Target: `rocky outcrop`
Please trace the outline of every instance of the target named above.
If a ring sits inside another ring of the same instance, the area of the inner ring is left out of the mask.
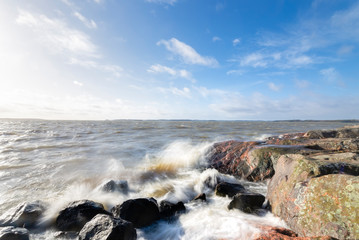
[[[246,192],[245,188],[240,184],[231,183],[225,182],[224,182],[217,184],[217,185],[215,189],[215,194],[218,196],[227,197],[225,196],[232,197],[239,193],[243,193]]]
[[[137,237],[136,231],[132,223],[121,219],[116,219],[108,215],[98,214],[90,221],[84,225],[79,234],[78,240],[135,240]]]
[[[0,240],[29,240],[29,232],[27,229],[23,228],[16,227],[12,226],[7,226],[9,227],[0,227]]]
[[[68,205],[62,210],[60,212],[56,220],[56,227],[61,231],[80,231],[84,225],[88,222],[95,216],[99,214],[111,215],[111,213],[107,212],[104,208],[102,204],[98,203],[88,200],[81,200],[73,202]]]
[[[287,134],[276,137],[271,137],[262,143],[229,141],[215,144],[213,153],[209,159],[209,166],[217,169],[221,172],[231,174],[252,181],[258,181],[269,180],[267,197],[271,206],[273,214],[282,218],[292,230],[296,232],[299,236],[286,236],[292,238],[276,238],[280,239],[304,239],[317,236],[327,236],[338,239],[359,239],[359,194],[359,125],[335,130],[311,131],[304,133]]]
[[[126,180],[120,180],[114,181],[116,180],[111,180],[104,183],[104,184],[100,186],[100,190],[106,192],[120,192],[124,194],[127,194],[129,190],[128,183]]]
[[[136,199],[131,199],[124,202],[120,205],[117,205],[112,208],[111,211],[116,218],[120,218],[133,223],[134,227],[137,228],[145,227],[150,225],[159,219],[160,219],[160,214],[158,205],[156,200],[152,198],[140,198]]]

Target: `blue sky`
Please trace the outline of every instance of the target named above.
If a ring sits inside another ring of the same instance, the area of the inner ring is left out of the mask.
[[[59,119],[181,119],[250,120],[313,119],[359,119],[359,1],[349,0],[275,0],[271,1],[261,0],[242,1],[236,0],[65,0],[3,0],[0,4],[0,117]]]

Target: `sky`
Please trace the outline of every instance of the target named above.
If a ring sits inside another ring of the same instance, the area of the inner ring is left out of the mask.
[[[349,0],[143,0],[0,0],[0,118],[27,118],[93,120],[116,119],[187,119],[210,120],[276,120],[297,119],[306,120],[359,119],[359,1]]]

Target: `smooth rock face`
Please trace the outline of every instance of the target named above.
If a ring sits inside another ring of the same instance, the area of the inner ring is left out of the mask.
[[[0,227],[0,240],[29,240],[29,232],[27,229],[23,228],[19,228],[12,226],[8,226],[10,227]]]
[[[225,182],[224,182],[217,184],[217,185],[215,189],[215,194],[218,196],[227,197],[225,196],[232,197],[238,193],[242,193],[246,192],[245,188],[242,185],[238,184],[231,183]]]
[[[228,209],[238,209],[246,213],[253,213],[256,209],[260,209],[265,201],[265,197],[263,195],[255,193],[239,193],[234,196],[233,199],[228,206]]]
[[[159,208],[161,218],[166,218],[171,217],[177,214],[178,213],[186,211],[186,209],[183,203],[184,202],[179,202],[176,204],[166,201],[161,201]]]
[[[94,217],[98,214],[102,214],[111,215],[111,213],[107,212],[104,208],[102,204],[98,203],[88,200],[81,200],[70,203],[67,207],[60,211],[59,215],[56,220],[56,225],[59,230],[64,231],[80,231],[82,227]]]
[[[139,228],[151,225],[151,224],[160,219],[160,214],[158,205],[156,200],[152,198],[140,198],[136,199],[131,199],[126,201],[120,205],[113,207],[111,211],[116,218],[120,218],[133,223],[135,228]]]
[[[19,205],[12,209],[11,209],[2,216],[0,218],[0,225],[4,226],[27,227],[34,227],[42,216],[45,210],[45,204],[39,201],[35,201],[35,202],[24,203]]]
[[[127,221],[120,219],[115,219],[110,216],[102,214],[98,214],[89,222],[85,224],[85,225],[81,230],[79,234],[79,240],[135,240],[137,237],[136,231],[133,226],[133,224]]]

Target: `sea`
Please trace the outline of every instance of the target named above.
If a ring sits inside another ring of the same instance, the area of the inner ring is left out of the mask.
[[[154,197],[158,202],[165,200],[175,203],[184,201],[187,211],[170,221],[161,220],[148,227],[137,230],[138,239],[204,239],[251,239],[259,233],[262,225],[270,226],[287,227],[283,221],[269,212],[260,216],[245,214],[238,210],[227,210],[230,198],[214,196],[212,188],[208,187],[208,178],[212,181],[220,180],[242,184],[251,191],[266,195],[266,183],[252,183],[223,174],[206,166],[214,143],[228,140],[249,141],[261,141],[270,136],[288,133],[303,132],[315,129],[332,129],[359,123],[351,121],[203,121],[181,120],[124,120],[102,121],[64,121],[44,120],[0,119],[0,215],[5,216],[13,208],[21,203],[40,200],[47,204],[47,209],[37,228],[30,231],[30,239],[63,239],[52,226],[60,210],[70,202],[85,199],[102,203],[108,210],[128,199]],[[104,192],[100,187],[109,180],[128,181],[128,192]],[[207,193],[207,202],[190,201],[200,193]]]

